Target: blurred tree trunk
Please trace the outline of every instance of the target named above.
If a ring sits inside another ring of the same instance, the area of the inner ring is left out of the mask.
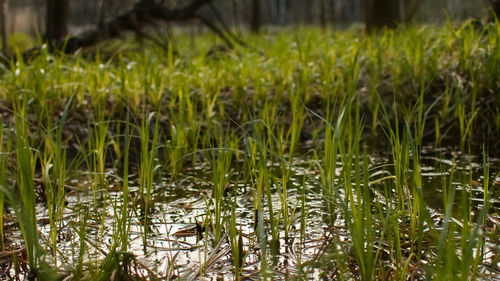
[[[290,0],[289,2],[288,0],[289,6],[289,19],[290,19],[288,23],[291,24],[296,24],[300,23],[301,18],[300,9],[300,3],[296,3],[298,2],[294,0]]]
[[[239,32],[241,23],[240,14],[240,8],[238,2],[239,1],[233,0],[232,3],[233,24],[233,25]]]
[[[365,0],[365,21],[367,30],[372,30],[381,28],[386,27],[391,28],[395,28],[400,21],[400,0]]]
[[[424,0],[404,0],[402,4],[403,4],[403,7],[404,15],[402,15],[402,20],[406,23],[408,23],[412,21],[417,13],[421,5],[423,4]]]
[[[251,24],[250,28],[252,32],[258,33],[260,31],[261,21],[260,1],[261,0],[252,0],[251,15]]]
[[[99,26],[102,26],[105,22],[107,15],[107,9],[106,4],[109,1],[99,0],[97,6],[98,4],[98,17],[97,22]]]
[[[491,3],[491,8],[496,15],[498,19],[499,16],[500,18],[500,0],[492,0]]]
[[[298,4],[296,5],[297,9],[297,13],[300,25],[301,24],[306,24],[309,22],[310,18],[310,9],[312,5],[310,4],[313,4],[308,1],[302,1],[304,0],[298,1]]]
[[[53,42],[57,40],[62,39],[68,35],[69,31],[69,0],[47,0],[46,23],[46,41]]]
[[[300,1],[301,5],[300,11],[301,9],[302,13],[302,17],[303,15],[302,22],[304,24],[311,24],[312,20],[312,19],[315,15],[314,8],[313,10],[314,4],[315,3],[310,3],[313,1]]]
[[[0,18],[1,32],[2,48],[2,52],[5,53],[7,52],[8,44],[7,24],[8,4],[8,0],[1,0],[0,7]]]
[[[326,27],[327,23],[327,5],[326,0],[319,0],[318,9],[319,22],[321,27],[324,28]]]
[[[283,25],[285,24],[287,15],[287,6],[285,0],[278,0],[278,4],[279,18],[280,24]]]
[[[43,30],[41,29],[44,25],[44,19],[43,2],[45,0],[37,0],[35,1],[34,2],[34,6],[36,13],[36,25],[34,29],[37,35],[38,34],[42,34]]]

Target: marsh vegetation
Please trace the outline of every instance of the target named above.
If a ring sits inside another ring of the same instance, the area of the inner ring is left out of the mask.
[[[399,28],[370,35],[357,32],[310,29],[288,30],[260,35],[244,35],[249,47],[208,51],[217,39],[212,35],[196,36],[194,44],[180,34],[176,46],[180,52],[130,42],[104,46],[93,54],[60,55],[41,48],[41,54],[26,64],[21,59],[2,70],[0,89],[2,130],[0,136],[0,278],[38,280],[194,280],[217,278],[240,280],[280,279],[303,280],[490,280],[500,275],[500,179],[498,155],[500,130],[500,24],[496,22],[479,29],[472,24]]]

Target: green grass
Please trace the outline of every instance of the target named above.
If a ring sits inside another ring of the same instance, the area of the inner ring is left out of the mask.
[[[176,263],[176,254],[168,253],[168,272],[189,276],[211,276],[214,264],[224,261],[233,267],[224,274],[240,281],[249,273],[247,266],[250,261],[259,268],[258,279],[282,278],[281,271],[293,269],[288,277],[305,279],[328,275],[339,280],[474,279],[482,279],[488,250],[499,245],[490,216],[498,219],[496,162],[489,159],[499,149],[500,100],[498,78],[500,73],[499,26],[498,22],[476,31],[471,23],[460,25],[409,27],[367,35],[354,30],[342,31],[291,28],[274,34],[242,35],[249,46],[205,56],[216,38],[208,33],[196,37],[193,50],[188,38],[179,33],[176,46],[180,54],[130,42],[109,49],[64,56],[45,52],[28,63],[17,62],[1,74],[0,93],[3,129],[0,134],[0,235],[7,237],[4,222],[12,219],[22,234],[29,269],[45,280],[55,280],[54,273],[77,280],[102,280],[151,277],[159,265],[139,259],[159,254],[155,242],[173,236],[169,228],[175,218],[159,213],[195,182],[194,190],[204,203],[201,211],[186,212],[178,221],[202,222],[196,230],[200,264],[188,264],[198,272],[186,273]],[[451,165],[432,164],[440,173],[436,185],[428,185],[426,154],[435,149],[437,158],[450,161]],[[70,228],[71,251],[60,235]],[[13,244],[1,238],[1,251],[14,250]],[[310,254],[310,242],[318,240],[317,252]],[[48,228],[39,222],[45,212],[48,217]],[[479,161],[460,156],[483,154]],[[440,149],[458,152],[452,156],[440,154]],[[25,258],[18,256],[10,262],[20,265]],[[320,197],[321,207],[312,199]],[[289,264],[283,269],[282,258]]]

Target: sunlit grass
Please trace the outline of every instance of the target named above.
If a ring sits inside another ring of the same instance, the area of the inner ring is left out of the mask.
[[[415,27],[367,35],[349,31],[303,29],[256,36],[243,35],[249,46],[207,55],[213,37],[205,34],[195,38],[195,49],[189,49],[186,38],[180,35],[177,48],[186,52],[167,51],[148,45],[137,51],[130,42],[113,52],[64,56],[45,52],[29,63],[17,62],[1,76],[2,128],[0,135],[0,233],[4,237],[3,220],[12,208],[23,237],[30,271],[53,272],[78,280],[104,280],[151,275],[153,265],[139,263],[134,256],[155,254],[154,239],[166,239],[157,232],[173,222],[157,213],[192,178],[208,184],[196,186],[204,203],[202,215],[193,217],[200,258],[196,271],[181,276],[210,275],[210,269],[225,252],[234,268],[228,273],[235,279],[244,279],[247,261],[257,263],[261,279],[279,278],[280,257],[290,257],[296,278],[331,276],[338,279],[403,280],[408,277],[469,280],[480,277],[487,243],[497,240],[480,235],[491,225],[486,216],[493,214],[494,172],[488,154],[498,150],[498,125],[499,23],[477,30],[468,23],[461,26]],[[482,183],[474,178],[472,157],[461,167],[453,154],[450,168],[439,173],[439,205],[428,201],[423,173],[424,148],[430,146],[472,155],[482,153]],[[322,214],[321,253],[311,258],[306,245],[318,212]],[[73,252],[66,252],[60,234],[66,228],[72,229]],[[48,240],[37,223],[39,209],[48,212]],[[250,201],[250,225],[243,224],[241,201]],[[167,272],[180,272],[170,254]],[[311,205],[311,196],[321,196],[322,208]],[[481,201],[474,197],[473,186],[482,186]],[[2,239],[1,250],[13,247]],[[133,252],[139,243],[144,253]]]

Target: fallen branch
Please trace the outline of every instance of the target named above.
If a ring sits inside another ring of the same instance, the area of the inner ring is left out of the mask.
[[[94,29],[86,31],[78,35],[70,37],[64,40],[58,40],[49,46],[49,51],[58,50],[67,54],[71,54],[81,49],[94,46],[104,41],[118,37],[126,32],[135,32],[141,34],[143,29],[148,26],[152,26],[160,22],[168,23],[169,22],[181,22],[193,19],[198,18],[198,11],[204,6],[213,1],[211,0],[193,0],[188,4],[178,8],[172,9],[161,4],[153,0],[141,0],[130,10],[114,18],[103,24],[98,25]],[[37,47],[24,52],[24,59],[28,60],[39,53],[41,47]]]

